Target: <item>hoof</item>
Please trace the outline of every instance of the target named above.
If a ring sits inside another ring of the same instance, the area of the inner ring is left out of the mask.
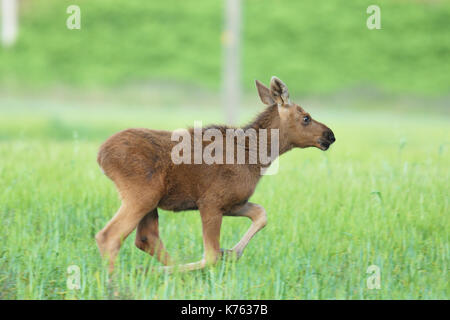
[[[241,254],[231,249],[220,249],[221,254],[221,258],[224,260],[237,260],[240,258]]]

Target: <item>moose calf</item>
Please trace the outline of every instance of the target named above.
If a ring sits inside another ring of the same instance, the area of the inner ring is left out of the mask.
[[[269,165],[259,162],[234,164],[224,163],[185,163],[175,164],[171,158],[171,152],[177,142],[172,140],[172,132],[146,129],[128,129],[115,134],[105,141],[99,151],[97,160],[104,173],[114,182],[120,195],[122,202],[120,209],[102,230],[95,236],[101,255],[109,259],[109,271],[113,270],[115,260],[123,240],[137,227],[135,243],[138,248],[157,258],[164,265],[163,270],[190,270],[199,269],[214,263],[224,254],[239,258],[252,237],[266,225],[267,217],[263,206],[248,202],[261,176],[261,169]],[[308,113],[298,105],[290,101],[287,86],[276,77],[272,77],[269,89],[256,79],[256,86],[262,102],[268,107],[252,122],[242,129],[254,129],[259,140],[261,129],[277,130],[279,154],[283,154],[293,148],[315,147],[326,151],[335,140],[333,132],[325,125],[312,119]],[[175,267],[159,236],[157,208],[174,211],[199,210],[202,223],[204,250],[204,256],[200,261]],[[252,225],[239,242],[230,250],[222,250],[219,245],[221,224],[223,216],[247,217],[252,220]],[[247,160],[254,149],[246,140],[243,146]],[[212,126],[224,135],[229,126]],[[273,147],[272,141],[267,141],[267,149]],[[238,141],[231,141],[238,147]],[[209,142],[202,141],[205,147]],[[236,157],[236,150],[232,156]]]

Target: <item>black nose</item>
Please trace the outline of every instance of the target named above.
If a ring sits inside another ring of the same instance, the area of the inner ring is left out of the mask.
[[[329,130],[324,133],[325,138],[332,143],[334,143],[336,140],[334,134],[331,130]]]

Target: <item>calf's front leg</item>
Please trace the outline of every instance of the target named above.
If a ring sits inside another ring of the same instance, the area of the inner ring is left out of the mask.
[[[200,208],[200,212],[202,223],[204,250],[204,257],[199,261],[182,265],[168,266],[161,267],[160,270],[168,272],[179,271],[187,271],[201,269],[209,265],[216,263],[220,255],[220,232],[222,220],[222,212],[213,208]]]
[[[238,260],[242,255],[243,251],[250,241],[255,234],[263,228],[264,228],[267,223],[267,215],[265,209],[260,205],[248,202],[242,207],[234,211],[225,213],[224,216],[247,217],[252,220],[252,224],[239,242],[230,250],[222,250],[222,253],[226,256],[230,255]]]

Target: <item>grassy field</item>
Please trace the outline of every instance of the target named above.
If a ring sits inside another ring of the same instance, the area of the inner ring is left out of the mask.
[[[160,109],[75,106],[59,107],[50,103],[11,100],[1,102],[0,120],[0,299],[319,299],[448,299],[449,238],[449,117],[427,115],[401,115],[390,112],[342,112],[306,107],[317,119],[329,125],[336,134],[337,142],[327,153],[314,149],[292,151],[281,158],[279,174],[262,179],[251,200],[264,206],[268,213],[269,223],[250,243],[239,262],[221,263],[205,270],[182,274],[145,274],[140,267],[156,265],[155,260],[134,247],[134,232],[125,242],[120,253],[114,280],[108,285],[108,275],[99,256],[94,237],[118,209],[119,201],[112,183],[100,171],[96,162],[96,153],[101,142],[112,133],[127,127],[176,128],[191,125],[196,118],[208,123],[220,121],[220,113],[215,108],[189,109],[174,106]],[[182,262],[197,261],[202,255],[201,224],[197,212],[172,213],[160,212],[160,226],[163,240],[170,253]],[[222,248],[230,247],[239,240],[249,225],[249,220],[225,217],[221,237]],[[81,290],[69,290],[66,285],[69,265],[78,265],[81,271]],[[381,273],[381,289],[371,291],[366,284],[369,265],[379,266]],[[242,114],[242,121],[248,121],[257,109],[249,109]]]

